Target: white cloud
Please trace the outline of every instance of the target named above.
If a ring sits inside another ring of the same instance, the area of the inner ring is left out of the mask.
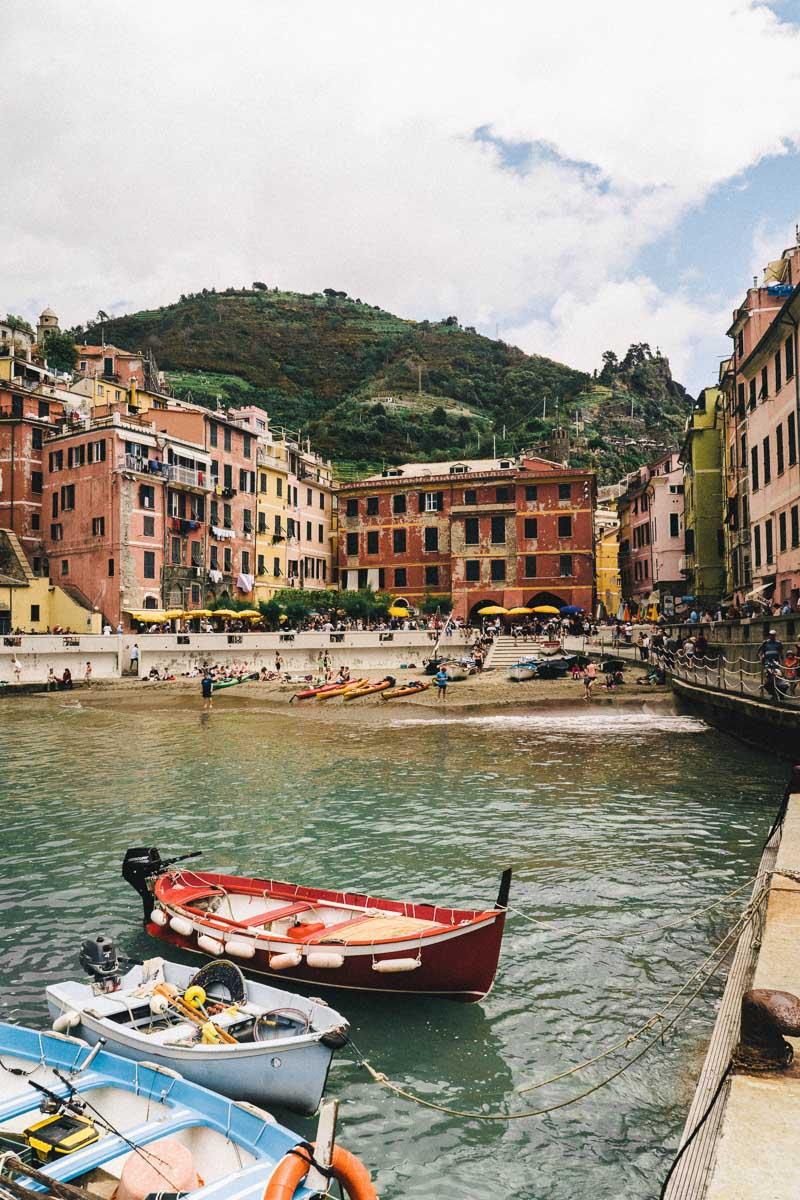
[[[555,8],[518,0],[490,7],[475,0],[413,0],[393,8],[351,0],[233,0],[223,9],[207,0],[83,0],[80,5],[55,5],[45,0],[6,0],[0,96],[4,114],[4,200],[0,213],[6,306],[32,312],[49,302],[70,322],[123,301],[126,308],[170,302],[182,291],[260,279],[305,291],[333,285],[410,316],[455,314],[467,323],[516,328],[526,347],[586,365],[590,347],[657,339],[675,362],[692,363],[712,317],[679,289],[668,296],[637,273],[636,256],[718,185],[770,154],[786,153],[800,138],[800,34],[759,3],[737,0],[673,0],[668,10],[631,0],[600,7],[594,0],[572,0]],[[525,175],[502,169],[497,148],[472,136],[486,124],[502,139],[548,143],[557,153],[535,159]],[[768,95],[748,85],[768,63]]]
[[[617,283],[608,281],[589,299],[567,291],[556,301],[546,319],[534,320],[504,333],[504,338],[531,351],[544,342],[550,346],[552,355],[589,372],[600,365],[602,352],[611,348],[622,358],[631,340],[649,343],[653,350],[660,349],[670,360],[673,376],[682,381],[692,378],[699,380],[698,387],[716,383],[719,358],[717,347],[730,316],[728,308],[719,304],[701,305],[683,292],[665,293],[647,278],[635,277]],[[636,330],[635,340],[630,337],[630,330]]]

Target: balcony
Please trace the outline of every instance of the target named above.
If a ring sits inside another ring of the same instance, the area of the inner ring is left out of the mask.
[[[125,454],[125,469],[165,480],[170,480],[170,466],[158,460],[146,458],[142,456],[133,454]]]
[[[205,471],[191,469],[174,464],[170,464],[167,468],[169,472],[168,478],[171,483],[195,490],[210,491],[211,487],[211,475]]]

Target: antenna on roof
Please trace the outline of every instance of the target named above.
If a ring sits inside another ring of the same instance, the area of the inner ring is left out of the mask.
[[[757,288],[758,284],[758,279],[757,275],[753,275],[753,288]]]
[[[795,227],[796,243],[800,246],[800,226],[796,223]]]

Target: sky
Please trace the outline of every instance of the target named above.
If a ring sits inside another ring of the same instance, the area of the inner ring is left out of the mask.
[[[585,370],[601,366],[601,352],[644,340],[670,357],[674,374],[693,392],[715,380],[732,309],[767,261],[793,243],[800,214],[800,0],[672,0],[666,7],[635,0],[564,0],[556,6],[541,0],[411,0],[393,6],[351,0],[106,0],[3,0],[3,167],[0,179],[1,308],[33,318],[48,304],[65,325],[86,321],[101,308],[114,314],[171,303],[183,292],[247,285],[254,280],[305,293],[332,286],[409,318],[454,316],[488,334]]]

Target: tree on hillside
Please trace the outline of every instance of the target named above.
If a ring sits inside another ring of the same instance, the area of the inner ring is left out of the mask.
[[[253,290],[262,291],[268,291],[268,286],[264,282],[258,281],[253,281],[252,286]]]
[[[51,330],[44,335],[43,350],[48,363],[51,368],[61,372],[72,372],[75,368],[77,360],[77,351],[73,334],[69,332],[57,330]]]

